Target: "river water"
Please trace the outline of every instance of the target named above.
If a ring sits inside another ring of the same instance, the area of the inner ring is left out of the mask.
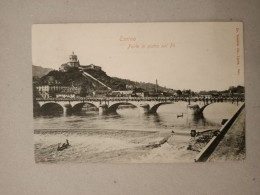
[[[187,102],[176,102],[172,104],[163,105],[159,107],[156,114],[146,114],[140,113],[138,108],[118,107],[117,114],[105,115],[101,116],[97,111],[87,108],[78,113],[65,116],[63,113],[47,114],[35,116],[33,121],[35,130],[34,135],[35,157],[35,161],[39,163],[82,162],[142,162],[192,162],[197,153],[186,149],[190,139],[189,133],[191,129],[201,130],[216,129],[220,129],[222,119],[229,119],[238,108],[239,105],[228,103],[215,103],[205,108],[203,116],[195,117],[187,113]],[[170,138],[168,143],[158,148],[148,150],[146,146],[157,143],[170,133],[171,131],[184,133],[186,136],[174,136]],[[57,143],[64,143],[67,138],[71,144],[70,148],[57,152]],[[177,118],[177,115],[183,115],[183,117]]]

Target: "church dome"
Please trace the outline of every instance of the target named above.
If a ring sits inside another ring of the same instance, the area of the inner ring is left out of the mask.
[[[72,62],[76,62],[77,60],[77,55],[73,54],[75,53],[73,51],[72,53],[69,57],[69,61]]]

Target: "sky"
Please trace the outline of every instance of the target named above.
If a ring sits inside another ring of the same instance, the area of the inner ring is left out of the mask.
[[[190,89],[194,91],[209,90],[224,90],[231,86],[244,85],[243,42],[243,28],[241,23],[233,22],[227,22],[207,23],[202,23],[95,23],[63,24],[35,24],[32,28],[32,64],[35,65],[59,70],[60,65],[69,61],[69,56],[73,52],[77,55],[81,65],[86,65],[93,64],[101,67],[108,75],[140,82],[148,82],[155,83],[157,78],[159,85],[174,89]]]

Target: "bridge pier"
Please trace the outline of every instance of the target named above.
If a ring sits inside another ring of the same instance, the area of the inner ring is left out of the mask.
[[[145,113],[143,114],[149,113],[150,109],[150,105],[148,104],[141,104],[140,103],[139,108],[140,113]]]
[[[70,104],[66,105],[62,105],[63,111],[63,113],[66,117],[67,114],[71,112],[72,108]]]
[[[196,105],[187,105],[187,113],[191,115],[195,115],[199,113],[200,109],[199,105],[195,104]]]
[[[99,107],[99,115],[102,115],[107,114],[108,109],[108,105],[106,104],[100,104]]]

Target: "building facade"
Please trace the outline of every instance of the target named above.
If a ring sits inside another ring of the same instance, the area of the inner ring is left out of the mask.
[[[38,92],[42,97],[42,98],[46,98],[55,97],[55,94],[60,91],[61,91],[62,87],[61,85],[54,85],[48,84],[50,85],[40,85],[36,86],[36,88]]]
[[[83,70],[92,69],[97,70],[101,70],[103,69],[99,66],[95,66],[97,65],[90,64],[90,65],[83,66],[85,65],[83,65],[79,67],[79,68]]]
[[[50,85],[42,85],[36,86],[36,89],[41,97],[45,99],[47,98],[64,97],[70,97],[72,98],[80,95],[81,88],[79,87],[73,87],[58,85],[54,85],[48,84]]]

